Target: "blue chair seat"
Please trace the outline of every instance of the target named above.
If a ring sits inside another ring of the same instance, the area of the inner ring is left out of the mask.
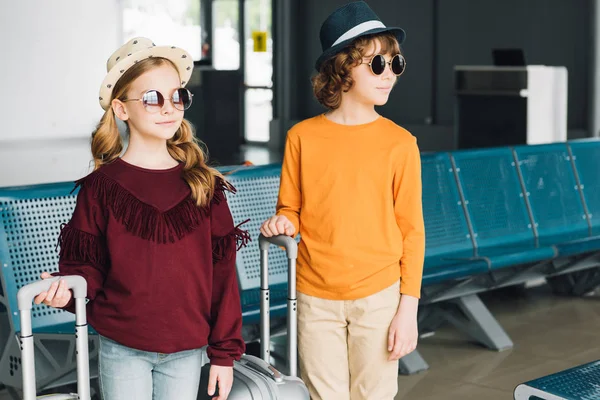
[[[485,259],[489,262],[490,269],[499,269],[507,267],[534,263],[555,258],[557,254],[556,248],[552,246],[548,246],[536,247],[519,244],[512,244],[510,245],[478,249],[478,256]]]
[[[435,266],[425,267],[423,275],[422,285],[425,286],[457,279],[465,278],[484,273],[488,271],[488,264],[483,260],[467,260],[463,261],[446,261],[446,263],[441,265],[437,263]]]
[[[549,235],[540,235],[540,244],[544,246],[549,246],[566,244],[571,242],[575,242],[584,241],[590,238],[589,231],[586,225],[585,229],[581,229],[576,231],[565,231],[564,233]]]
[[[516,399],[532,398],[539,399],[545,398],[576,399],[587,399],[591,400],[600,398],[600,392],[598,388],[598,383],[600,379],[600,360],[599,360],[568,369],[549,375],[520,384],[515,388],[514,397]]]
[[[596,236],[578,240],[562,243],[556,245],[559,255],[564,257],[587,253],[600,251],[600,236]]]
[[[456,252],[448,254],[440,254],[433,256],[427,256],[425,259],[422,285],[425,286],[457,279],[460,279],[483,273],[488,272],[488,265],[484,260],[472,259],[472,250],[466,250],[461,252]]]
[[[591,237],[589,236],[589,230],[586,229],[565,234],[558,234],[541,238],[541,242],[543,245],[556,247],[558,252],[558,257],[565,257],[592,252],[599,251],[600,249],[600,235]]]

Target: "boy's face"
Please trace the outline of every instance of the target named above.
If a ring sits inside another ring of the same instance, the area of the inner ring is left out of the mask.
[[[370,66],[371,60],[374,56],[381,53],[381,44],[378,40],[374,40],[364,52],[362,63],[351,69],[351,75],[354,82],[352,87],[345,95],[353,98],[353,100],[366,104],[380,106],[386,104],[390,93],[396,81],[397,77],[391,70],[389,64],[386,64],[384,71],[381,75],[375,75],[372,71]],[[383,54],[386,62],[390,62],[394,54]]]

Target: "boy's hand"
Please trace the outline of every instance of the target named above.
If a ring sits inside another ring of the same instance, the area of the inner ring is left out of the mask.
[[[397,360],[410,353],[416,349],[418,337],[417,315],[418,305],[418,299],[407,295],[402,295],[402,297],[398,311],[395,316],[390,325],[388,340],[388,351],[390,352],[389,361]]]
[[[229,394],[231,390],[233,381],[233,367],[225,367],[221,366],[211,365],[209,375],[208,392],[207,390],[209,396],[214,396],[218,382],[219,396],[212,399],[214,400],[227,400]]]
[[[71,291],[68,289],[64,280],[59,280],[59,281],[52,283],[48,291],[40,293],[34,300],[35,304],[43,303],[48,306],[56,308],[60,308],[64,307],[68,304],[71,299],[72,295]],[[41,279],[48,279],[53,277],[47,272],[43,272],[41,275]]]
[[[279,216],[275,215],[263,223],[259,231],[266,237],[270,237],[275,236],[282,234],[289,236],[293,236],[295,233],[295,229],[294,225],[290,222],[288,218],[284,216]]]

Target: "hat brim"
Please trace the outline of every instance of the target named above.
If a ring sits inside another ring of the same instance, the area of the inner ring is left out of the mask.
[[[323,52],[318,58],[315,64],[316,71],[319,71],[321,66],[323,63],[337,54],[349,45],[355,40],[360,37],[382,33],[386,32],[390,32],[394,33],[399,44],[402,44],[404,41],[406,36],[405,32],[402,28],[394,27],[388,27],[384,28],[377,28],[364,32],[359,35],[347,40],[343,41],[336,45],[331,47]]]
[[[180,48],[172,46],[154,46],[143,50],[137,51],[129,56],[127,56],[115,64],[105,77],[100,88],[99,99],[101,107],[106,110],[110,107],[112,96],[112,91],[116,83],[120,78],[124,72],[137,63],[143,60],[154,57],[167,59],[174,63],[178,70],[181,82],[181,86],[185,86],[188,83],[193,71],[194,63],[193,59],[189,53]]]

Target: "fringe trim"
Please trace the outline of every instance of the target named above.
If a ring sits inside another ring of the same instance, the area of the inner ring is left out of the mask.
[[[225,260],[231,260],[235,252],[246,246],[251,241],[251,237],[248,231],[240,229],[240,226],[248,222],[249,219],[234,227],[230,232],[216,241],[213,246],[213,262],[219,262]]]
[[[215,204],[219,204],[226,200],[225,192],[227,191],[233,194],[236,194],[236,189],[228,182],[218,177],[215,182],[215,188],[213,196],[211,202]]]
[[[62,224],[60,233],[57,244],[57,249],[60,245],[60,250],[59,255],[62,260],[81,262],[90,264],[99,267],[108,265],[108,258],[106,249],[101,238],[80,230],[73,228],[67,224]]]
[[[76,181],[76,187],[85,185],[93,192],[95,197],[100,197],[111,210],[116,220],[123,224],[130,233],[146,240],[164,244],[173,243],[195,230],[201,223],[203,219],[209,216],[211,206],[202,208],[198,207],[191,197],[187,197],[169,210],[162,212],[155,207],[143,202],[128,191],[117,182],[100,172],[90,174],[84,178]],[[219,204],[225,200],[225,191],[235,192],[233,186],[218,178],[215,184],[215,189],[211,204]]]

